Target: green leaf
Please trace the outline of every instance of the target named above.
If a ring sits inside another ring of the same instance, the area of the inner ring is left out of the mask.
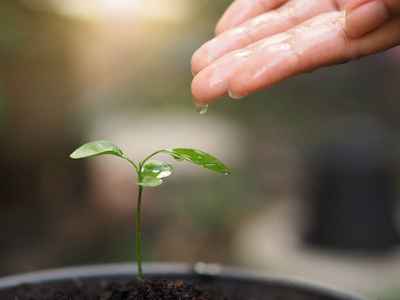
[[[148,160],[142,167],[138,185],[146,186],[151,187],[157,186],[162,184],[162,179],[167,177],[171,175],[173,171],[173,168],[171,164],[167,163],[157,160]]]
[[[195,149],[185,148],[177,148],[173,149],[169,149],[157,151],[160,153],[166,153],[171,155],[176,160],[185,160],[192,163],[203,167],[212,170],[220,172],[227,174],[231,174],[229,170],[223,163],[213,156],[203,151]]]
[[[115,155],[129,160],[123,153],[121,149],[120,149],[114,144],[110,142],[106,141],[93,141],[83,145],[74,151],[70,156],[71,158],[76,159],[102,155],[107,154]]]

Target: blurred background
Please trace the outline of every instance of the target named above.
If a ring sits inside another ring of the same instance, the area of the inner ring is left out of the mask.
[[[175,172],[161,187],[144,190],[142,212],[143,257],[145,261],[185,262],[192,263],[200,261],[253,268],[270,273],[303,278],[379,299],[400,299],[400,253],[398,232],[400,189],[400,47],[372,57],[299,76],[240,100],[225,97],[213,103],[205,115],[199,115],[192,104],[190,61],[192,53],[213,35],[214,25],[231,1],[157,0],[2,0],[0,4],[0,169],[0,276],[66,266],[135,261],[135,221],[137,188],[124,180],[136,180],[133,168],[124,161],[112,156],[73,161],[68,155],[83,143],[98,139],[113,141],[136,163],[158,149],[177,147],[197,148],[215,155],[231,169],[232,175],[225,176],[185,163],[174,162]],[[169,157],[160,155],[159,160],[170,161]]]

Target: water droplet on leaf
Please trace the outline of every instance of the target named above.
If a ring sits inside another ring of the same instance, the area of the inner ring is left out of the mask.
[[[176,161],[180,162],[184,161],[184,159],[180,157],[176,156],[173,156],[173,157]]]
[[[161,171],[156,177],[156,178],[160,178],[159,179],[167,177],[171,175],[172,173],[172,171],[168,170],[163,170],[165,171]]]

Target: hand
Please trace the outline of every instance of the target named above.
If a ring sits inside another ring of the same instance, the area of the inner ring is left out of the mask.
[[[192,58],[192,69],[195,76],[192,83],[192,92],[195,102],[204,105],[228,93],[233,98],[239,98],[256,91],[270,86],[297,74],[309,72],[322,67],[352,60],[385,50],[400,44],[400,0],[236,0],[229,7],[216,25],[216,37],[207,42],[196,51]]]

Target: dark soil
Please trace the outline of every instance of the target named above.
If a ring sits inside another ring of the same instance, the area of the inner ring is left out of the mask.
[[[7,291],[0,291],[0,299],[5,300],[160,300],[158,299],[182,300],[249,300],[247,298],[230,294],[211,286],[205,287],[196,287],[189,283],[184,283],[181,281],[173,282],[158,278],[153,278],[139,284],[137,280],[124,283],[114,283],[110,284],[91,281],[82,281],[78,279],[66,282],[43,284],[21,285]]]

